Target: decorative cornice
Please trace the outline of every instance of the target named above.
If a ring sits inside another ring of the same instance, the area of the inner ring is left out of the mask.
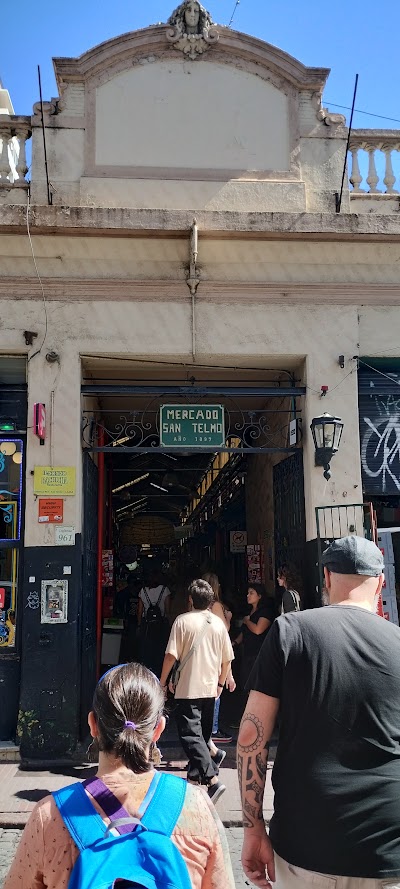
[[[197,295],[198,303],[249,304],[275,304],[312,305],[316,304],[371,305],[377,306],[400,305],[400,285],[373,283],[342,284],[314,284],[203,281]],[[173,281],[155,280],[136,280],[71,278],[67,279],[43,278],[46,299],[65,303],[78,301],[83,302],[95,301],[114,302],[164,302],[187,303],[191,298],[184,278]],[[36,277],[0,277],[0,300],[41,300],[43,295]]]
[[[163,56],[168,48],[165,25],[156,25],[140,30],[130,32],[96,46],[77,58],[54,58],[53,61],[57,82],[61,95],[67,83],[85,81],[124,59],[127,66],[135,62],[135,58],[142,58],[152,56]],[[227,63],[237,64],[241,59],[255,63],[258,67],[272,71],[299,90],[310,90],[314,92],[321,92],[329,74],[329,69],[307,67],[280,49],[254,37],[234,31],[226,27],[218,26],[219,39],[218,44],[219,52],[225,54]]]
[[[212,211],[201,210],[196,212],[199,237],[239,239],[331,240],[338,241],[354,240],[365,241],[400,241],[400,215],[363,214],[309,213]],[[193,223],[193,210],[158,210],[30,205],[30,230],[35,234],[134,237],[187,237]],[[26,233],[26,207],[21,205],[2,205],[0,220],[0,234],[11,233]]]

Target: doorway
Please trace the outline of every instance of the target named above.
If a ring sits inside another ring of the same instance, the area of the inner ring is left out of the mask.
[[[170,589],[175,603],[186,580],[211,570],[216,572],[238,622],[245,612],[247,581],[264,582],[271,597],[275,595],[275,550],[287,536],[282,523],[286,505],[285,498],[299,488],[299,503],[304,503],[301,440],[293,436],[293,421],[299,429],[304,394],[295,373],[259,370],[199,368],[183,371],[181,366],[139,365],[115,360],[85,359],[83,367],[82,404],[84,464],[84,567],[87,591],[86,611],[82,623],[85,639],[91,641],[91,654],[81,654],[92,663],[89,672],[93,676],[93,631],[97,624],[97,669],[128,655],[123,641],[129,616],[124,610],[123,594],[134,598],[156,568]],[[304,537],[304,509],[296,512],[298,535],[292,539],[294,557],[302,559],[301,542]],[[101,571],[94,572],[95,553],[94,534],[98,534],[100,520]],[[93,507],[95,477],[100,480],[102,516]],[[296,470],[283,469],[293,457]],[[192,420],[191,439],[184,422]],[[86,706],[89,689],[81,687]]]

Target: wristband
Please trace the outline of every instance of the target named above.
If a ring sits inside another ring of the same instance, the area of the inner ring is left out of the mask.
[[[222,685],[219,681],[218,683],[218,687],[223,688],[224,686],[223,682]]]

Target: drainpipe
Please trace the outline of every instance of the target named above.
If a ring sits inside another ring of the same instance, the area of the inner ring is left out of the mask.
[[[187,279],[187,284],[190,290],[191,296],[192,320],[192,359],[194,363],[196,359],[196,320],[195,301],[196,293],[200,280],[200,275],[197,267],[198,249],[198,228],[196,219],[194,219],[190,232],[189,268]]]
[[[100,675],[101,661],[102,625],[103,610],[102,593],[102,556],[104,532],[104,481],[105,475],[104,471],[105,461],[105,456],[104,452],[98,452],[98,488],[97,533],[97,584],[96,607],[96,653],[97,679]],[[104,429],[99,427],[98,444],[99,447],[104,447],[105,437]]]

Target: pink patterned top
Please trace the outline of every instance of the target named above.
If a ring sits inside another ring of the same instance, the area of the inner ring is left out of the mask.
[[[47,796],[36,805],[25,828],[12,865],[4,883],[4,889],[67,889],[70,875],[79,853],[64,824],[52,796]],[[203,791],[189,784],[184,807],[172,835],[172,839],[186,861],[193,889],[234,889],[235,885],[227,842],[223,826],[211,802]],[[109,775],[101,775],[102,779],[130,814],[134,815],[145,796],[153,776],[153,771],[137,776],[127,769],[121,769]],[[107,824],[107,820],[94,800],[94,804]]]

